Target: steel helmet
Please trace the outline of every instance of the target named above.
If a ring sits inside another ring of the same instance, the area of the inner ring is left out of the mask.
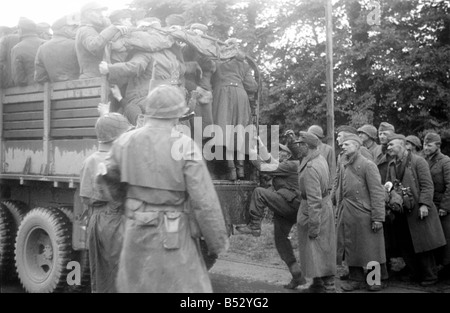
[[[364,133],[371,138],[371,139],[376,140],[378,136],[378,131],[375,126],[369,124],[365,124],[356,131]]]
[[[100,143],[105,143],[113,141],[119,137],[119,136],[127,131],[133,127],[126,118],[122,114],[116,113],[107,113],[99,118],[96,123],[95,127],[97,138]]]
[[[422,146],[421,142],[419,138],[413,135],[410,135],[406,137],[406,141],[409,142],[418,148],[420,148]]]
[[[321,139],[325,137],[324,136],[323,130],[320,126],[316,125],[313,125],[308,128],[308,132],[309,132],[313,134],[319,138]]]
[[[184,115],[188,110],[185,99],[184,95],[178,87],[170,85],[160,85],[151,91],[145,100],[145,114],[150,117],[160,119],[169,119],[178,118]]]

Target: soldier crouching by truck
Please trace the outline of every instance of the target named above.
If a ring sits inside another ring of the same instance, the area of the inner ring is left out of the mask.
[[[91,155],[84,161],[80,176],[80,195],[85,206],[89,213],[89,220],[87,230],[87,246],[89,250],[89,258],[91,277],[91,291],[97,293],[107,293],[116,292],[115,281],[117,272],[120,253],[122,246],[124,217],[123,219],[123,203],[119,192],[114,192],[115,196],[113,199],[107,192],[108,190],[95,182],[95,178],[98,164],[104,162],[112,146],[112,142],[125,132],[131,129],[132,127],[124,116],[118,113],[107,113],[98,119],[95,127],[99,144],[98,151]]]
[[[144,126],[122,136],[114,142],[110,155],[98,177],[100,181],[118,182],[126,183],[125,210],[126,219],[123,246],[120,258],[116,289],[121,292],[212,292],[212,286],[200,250],[199,239],[202,235],[211,254],[218,254],[227,249],[229,244],[227,231],[219,200],[210,176],[202,157],[201,151],[192,139],[173,129],[187,109],[184,96],[178,87],[166,85],[160,85],[150,92],[146,100],[146,121]],[[183,147],[182,151],[177,150],[176,146]]]

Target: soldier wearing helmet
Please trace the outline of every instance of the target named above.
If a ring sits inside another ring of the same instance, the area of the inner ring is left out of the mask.
[[[210,254],[215,255],[228,248],[228,235],[217,194],[199,148],[191,138],[177,131],[174,127],[187,109],[184,96],[178,87],[167,85],[160,85],[149,93],[145,101],[146,114],[144,126],[122,136],[113,143],[110,156],[106,161],[103,179],[109,179],[117,173],[116,181],[126,184],[125,216],[126,217],[123,246],[120,258],[117,280],[118,292],[212,292],[211,283],[202,256],[197,248],[200,236],[204,238]]]
[[[373,157],[373,160],[376,160],[378,156],[382,153],[381,150],[381,146],[376,143],[376,140],[378,136],[378,130],[373,125],[367,124],[361,127],[357,130],[358,134],[362,141],[364,146],[370,151]]]
[[[406,149],[410,151],[414,154],[421,155],[421,148],[422,144],[419,138],[413,135],[410,135],[406,137]]]
[[[117,113],[108,113],[98,118],[95,128],[99,144],[98,151],[89,156],[83,163],[80,176],[80,195],[85,208],[89,214],[89,218],[87,230],[87,245],[89,252],[89,259],[91,275],[91,282],[92,292],[103,293],[116,292],[115,281],[117,270],[123,235],[122,229],[123,225],[123,202],[119,196],[120,192],[115,192],[116,196],[112,198],[105,188],[96,182],[96,177],[98,165],[104,162],[112,146],[112,142],[125,132],[132,128],[125,117]]]

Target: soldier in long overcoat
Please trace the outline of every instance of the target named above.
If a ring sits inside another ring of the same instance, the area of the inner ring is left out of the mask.
[[[335,292],[334,276],[336,273],[336,236],[334,215],[329,192],[329,169],[326,161],[317,149],[319,139],[313,134],[306,132],[300,132],[297,141],[299,154],[302,159],[298,169],[299,175],[299,193],[301,197],[300,205],[297,216],[297,225],[299,248],[299,255],[301,270],[306,277],[313,278],[313,284],[307,289],[311,292]]]
[[[441,143],[441,139],[439,135],[435,133],[428,133],[424,139],[424,149],[423,151],[430,168],[431,175],[434,185],[434,192],[433,201],[439,213],[440,219],[447,243],[444,247],[439,249],[437,257],[438,264],[445,266],[441,273],[444,277],[450,275],[450,158],[442,153],[440,149]]]
[[[434,191],[433,182],[428,164],[425,159],[409,152],[405,146],[405,139],[404,135],[394,134],[388,137],[388,143],[387,152],[395,158],[390,161],[388,167],[387,180],[394,182],[397,180],[405,187],[409,187],[411,191],[413,201],[408,201],[410,204],[410,210],[405,209],[403,214],[396,214],[394,221],[395,231],[402,254],[412,279],[420,281],[423,286],[431,285],[437,282],[437,276],[435,271],[436,265],[434,253],[436,248],[444,246],[446,242],[442,226],[439,220],[438,211],[433,201],[433,197]]]
[[[115,141],[106,165],[105,178],[111,173],[117,173],[118,181],[126,184],[126,198],[125,203],[126,219],[123,248],[121,254],[118,273],[117,286],[119,292],[161,292],[165,293],[184,292],[212,292],[211,283],[199,247],[199,237],[203,237],[211,254],[216,255],[228,248],[228,235],[217,194],[199,148],[191,138],[174,129],[179,117],[187,111],[184,96],[176,86],[162,85],[151,91],[147,99],[146,114],[146,124],[142,127],[125,134]]]
[[[37,52],[35,63],[35,81],[39,83],[43,83],[48,81],[53,82],[72,80],[78,79],[80,71],[76,54],[75,45],[75,36],[78,25],[71,24],[66,16],[65,16],[52,23],[53,37],[51,39],[40,46]]]
[[[20,18],[18,27],[19,25],[20,42],[11,49],[11,68],[13,81],[15,86],[24,86],[34,84],[35,60],[38,48],[46,41],[38,37],[35,23],[27,18]]]
[[[212,112],[214,124],[219,126],[225,135],[228,124],[233,128],[238,125],[245,127],[252,123],[252,117],[250,103],[248,94],[252,94],[256,92],[258,87],[256,81],[252,75],[250,67],[243,58],[234,58],[229,60],[216,62],[216,70],[212,77],[213,95]],[[243,160],[238,160],[234,163],[234,151],[238,151],[241,155],[245,155],[245,145],[237,146],[238,142],[245,143],[244,133],[237,133],[241,138],[233,138],[233,136],[225,136],[222,143],[217,145],[224,147],[229,169],[229,179],[244,178]]]
[[[343,156],[338,166],[337,177],[332,196],[335,200],[337,208],[337,235],[338,239],[337,256],[338,264],[344,259],[349,267],[349,281],[342,285],[343,291],[351,291],[365,287],[372,291],[381,290],[382,285],[366,285],[363,269],[372,261],[379,262],[381,271],[381,280],[388,279],[382,223],[385,218],[385,193],[377,167],[374,163],[361,155],[359,149],[363,142],[356,134],[348,134],[343,137]]]
[[[313,125],[308,128],[308,132],[312,133],[313,134],[319,138],[319,143],[318,148],[317,148],[320,153],[326,160],[329,168],[330,178],[330,191],[332,188],[334,179],[336,172],[336,159],[334,149],[329,145],[321,141],[325,138],[323,130],[319,125]]]

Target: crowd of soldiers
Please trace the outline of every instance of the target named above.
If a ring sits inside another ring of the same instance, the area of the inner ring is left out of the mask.
[[[88,241],[93,292],[210,292],[212,289],[199,246],[201,236],[212,256],[228,249],[228,235],[216,192],[199,148],[190,137],[172,130],[190,111],[202,117],[202,128],[215,124],[225,129],[227,125],[248,125],[252,124],[249,97],[258,87],[250,68],[242,55],[220,62],[174,40],[163,31],[186,28],[182,15],[168,15],[165,28],[156,17],[142,19],[133,24],[130,10],[118,10],[105,17],[106,7],[94,2],[82,6],[80,22],[66,16],[56,21],[51,27],[53,34],[50,40],[48,27],[24,18],[19,19],[18,32],[10,34],[3,28],[0,49],[1,87],[8,87],[106,76],[111,85],[112,103],[106,107],[96,123],[99,151],[85,159],[81,173],[80,195],[89,212]],[[375,292],[383,289],[394,274],[390,261],[401,256],[407,266],[399,273],[404,280],[417,281],[423,286],[432,285],[450,273],[450,158],[440,152],[441,138],[436,132],[425,135],[423,146],[418,136],[397,134],[393,125],[383,121],[379,126],[365,125],[357,129],[346,125],[339,127],[336,132],[340,152],[336,158],[333,148],[322,142],[325,136],[321,126],[313,125],[306,131],[286,131],[286,145],[281,144],[278,157],[272,156],[259,138],[253,138],[248,148],[235,146],[236,141],[217,143],[206,137],[201,144],[221,146],[229,168],[228,179],[244,178],[242,160],[233,160],[236,149],[249,154],[254,167],[273,178],[270,188],[256,187],[249,206],[250,223],[235,228],[238,233],[260,236],[265,207],[274,212],[274,232],[276,249],[292,274],[292,280],[284,287],[293,289],[306,283],[306,277],[314,280],[307,292],[335,292],[336,265],[344,261],[349,270],[341,289],[349,291],[365,288]],[[366,277],[369,262],[380,264],[380,284],[368,284]],[[294,254],[289,235],[295,223],[298,231],[299,262]],[[187,27],[193,36],[203,36],[208,29],[206,25],[196,23]],[[173,159],[172,146],[177,140],[186,148],[182,158]],[[232,38],[227,44],[236,45]]]
[[[441,152],[441,138],[436,132],[428,132],[424,138],[423,146],[418,136],[397,134],[394,126],[383,121],[378,128],[372,125],[364,125],[358,129],[345,125],[338,127],[336,133],[340,152],[335,159],[333,149],[320,141],[325,137],[322,128],[315,124],[305,132],[286,131],[288,146],[280,145],[280,149],[287,152],[275,163],[265,149],[260,149],[259,161],[268,160],[274,165],[265,172],[273,177],[273,185],[267,189],[259,187],[254,192],[250,206],[250,223],[236,228],[239,233],[260,236],[265,206],[273,211],[276,248],[292,274],[292,281],[284,287],[292,289],[306,283],[305,277],[313,278],[313,282],[306,292],[335,292],[334,277],[336,273],[336,265],[345,263],[348,267],[348,273],[340,277],[344,282],[341,287],[344,292],[366,288],[371,291],[379,291],[386,287],[390,278],[397,276],[403,281],[416,282],[423,286],[435,285],[440,279],[449,279],[450,269],[450,158]],[[300,265],[296,261],[291,244],[287,238],[292,227],[297,222]],[[380,282],[371,284],[366,279],[371,262],[377,262],[379,266]],[[405,267],[399,272],[394,261],[403,258]]]
[[[0,84],[2,88],[31,85],[35,83],[56,82],[79,79],[85,79],[106,76],[111,88],[110,103],[99,110],[122,113],[132,125],[138,124],[138,118],[145,113],[145,100],[149,92],[160,85],[167,84],[179,87],[185,94],[190,110],[186,115],[184,123],[192,132],[196,131],[189,117],[201,117],[201,132],[209,125],[217,125],[223,129],[228,125],[241,125],[245,127],[252,123],[252,114],[249,99],[257,90],[258,86],[251,69],[239,47],[238,41],[234,38],[229,38],[224,43],[207,35],[208,26],[200,23],[186,24],[182,14],[172,14],[166,17],[162,27],[162,21],[155,17],[147,17],[134,21],[133,12],[127,9],[117,10],[106,16],[107,8],[97,2],[89,2],[82,7],[79,15],[70,15],[60,18],[51,25],[52,37],[48,39],[50,26],[45,31],[30,19],[21,16],[16,31],[3,26],[0,44]],[[207,143],[221,150],[227,160],[228,170],[224,178],[232,180],[244,178],[244,163],[235,157],[236,151],[243,151],[244,147],[237,146],[239,139],[224,137],[218,142],[206,134],[201,144]],[[223,59],[200,53],[195,47],[179,40],[171,35],[177,30],[183,30],[186,37],[201,46],[201,40],[210,39],[212,47],[219,43],[238,51],[235,57]]]

